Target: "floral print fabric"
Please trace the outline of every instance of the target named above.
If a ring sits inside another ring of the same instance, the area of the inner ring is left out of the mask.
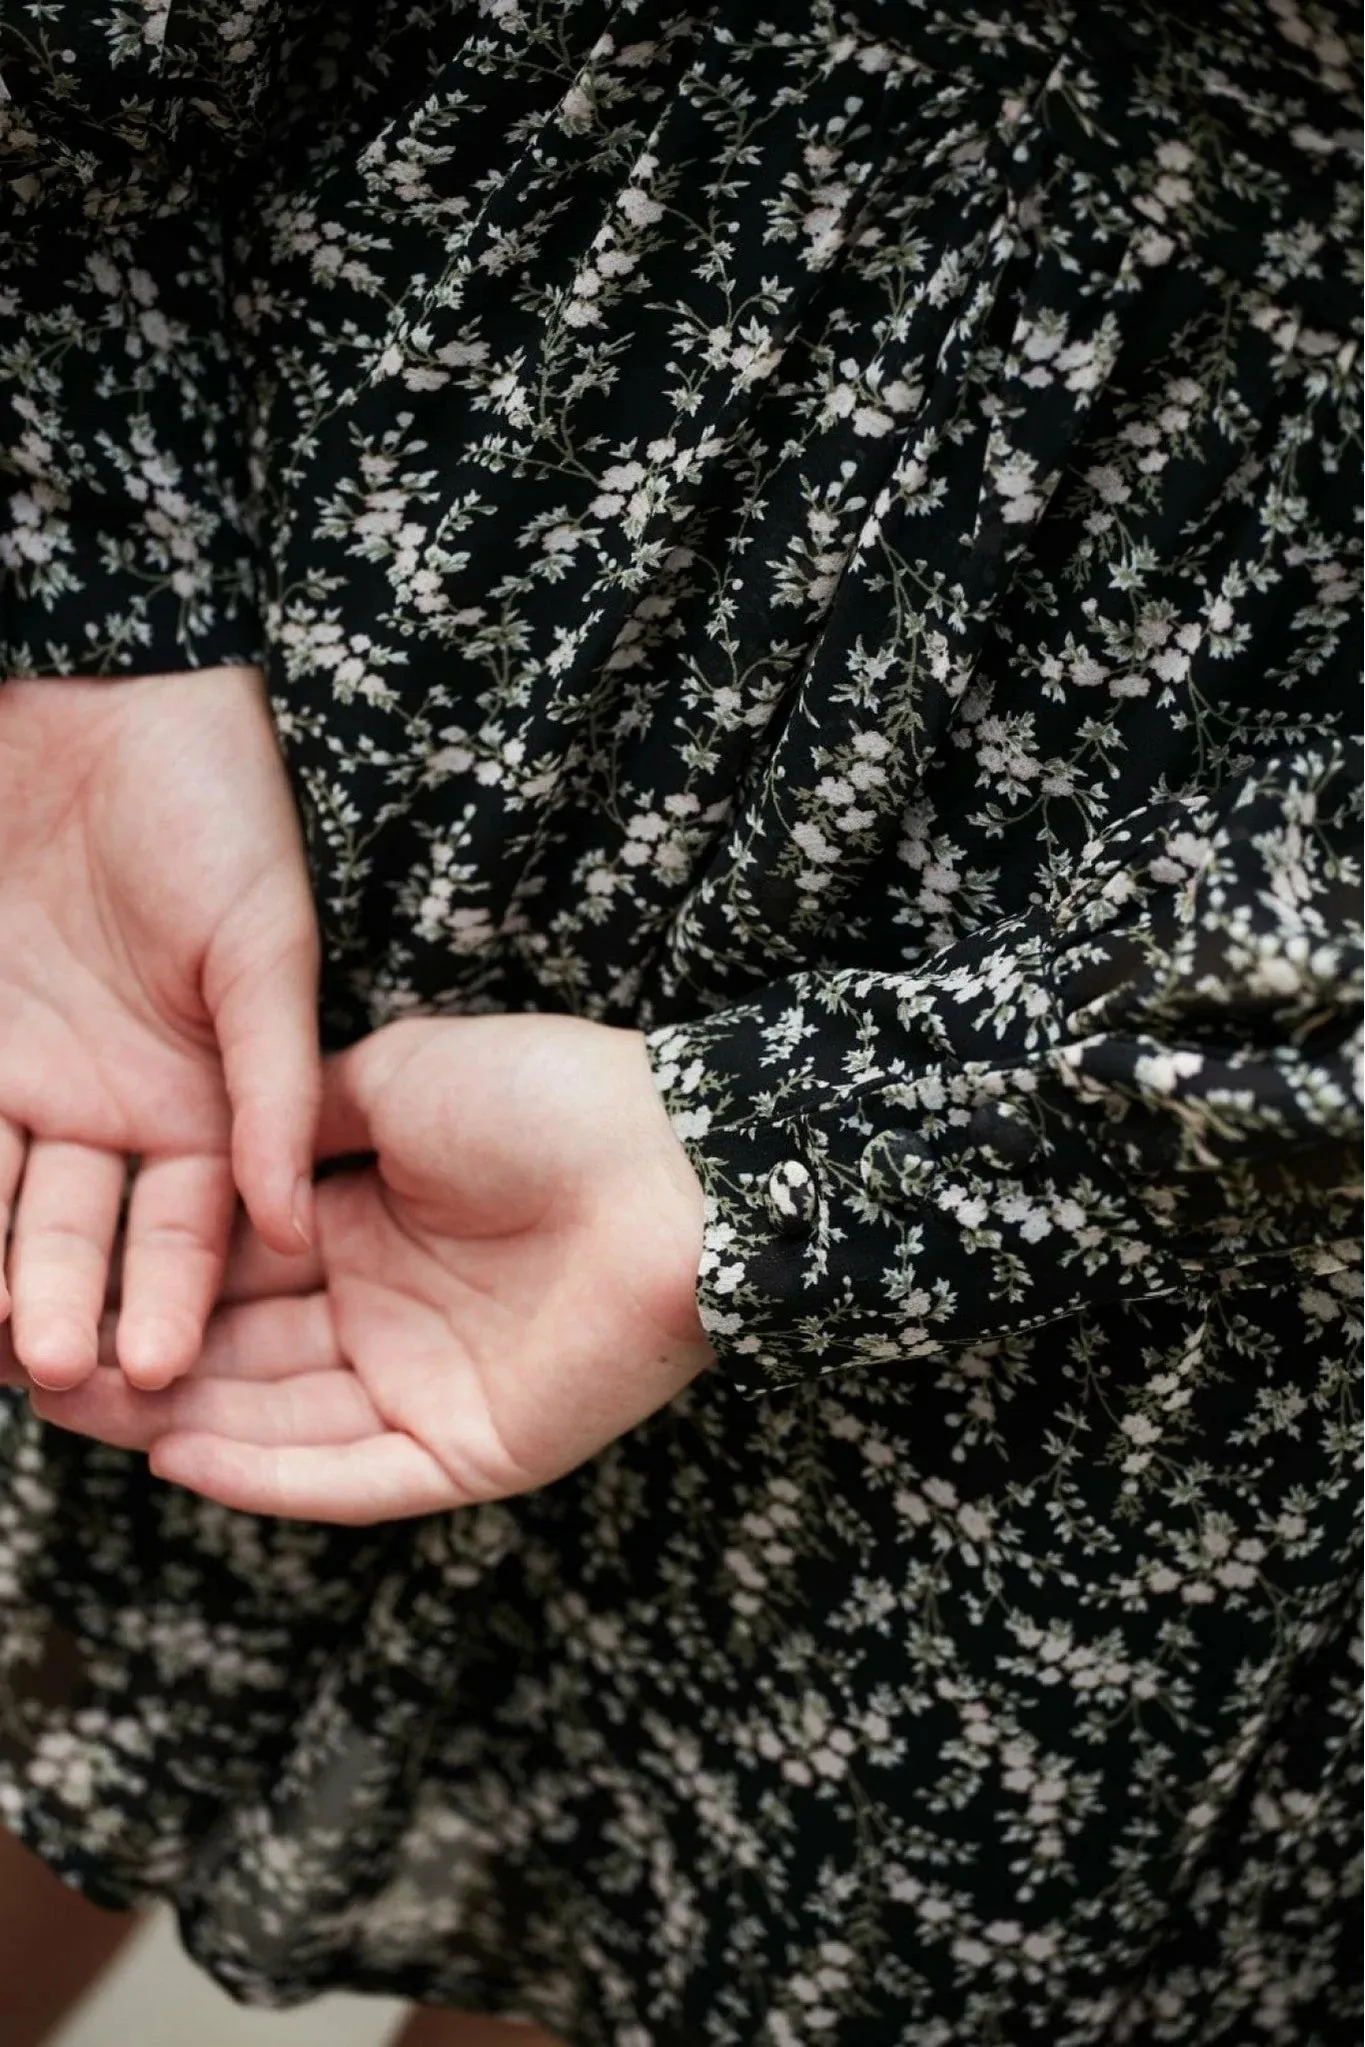
[[[12,672],[175,668],[263,653],[310,837],[337,1041],[408,1010],[558,1008],[647,1030],[658,1081],[709,1194],[700,1301],[722,1363],[680,1402],[572,1478],[524,1501],[366,1534],[254,1522],[167,1492],[122,1455],[66,1441],[5,1409],[2,1817],[97,1896],[172,1895],[194,1953],[241,1995],[284,2001],[336,1982],[539,2017],[583,2046],[1338,2041],[1355,2036],[1355,1269],[1360,479],[1354,54],[1340,13],[1307,5],[1005,7],[500,0],[426,7],[30,7],[3,0],[5,160],[0,631]]]

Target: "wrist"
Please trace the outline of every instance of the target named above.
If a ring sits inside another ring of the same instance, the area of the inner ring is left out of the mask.
[[[650,1192],[648,1198],[658,1218],[661,1239],[670,1254],[661,1271],[658,1318],[673,1341],[698,1353],[694,1370],[700,1370],[714,1358],[701,1318],[697,1298],[697,1279],[704,1237],[706,1214],[705,1191],[692,1161],[673,1128],[663,1096],[657,1086],[647,1040],[639,1030],[614,1031],[618,1039],[623,1077],[638,1108],[630,1158],[632,1195],[637,1205],[640,1200],[640,1167],[645,1164]]]

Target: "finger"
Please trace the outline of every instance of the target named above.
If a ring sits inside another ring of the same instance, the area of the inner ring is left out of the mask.
[[[344,1363],[327,1293],[319,1292],[309,1295],[256,1301],[222,1308],[209,1323],[200,1355],[192,1370],[192,1377],[263,1381],[282,1379],[301,1374],[340,1370]]]
[[[10,1268],[14,1349],[34,1382],[53,1389],[76,1385],[95,1367],[108,1267],[124,1190],[126,1165],[121,1155],[75,1144],[41,1141],[30,1145],[13,1225]]]
[[[158,1392],[142,1392],[128,1386],[121,1373],[101,1370],[67,1393],[33,1392],[32,1405],[43,1420],[118,1447],[145,1451],[169,1432],[203,1434],[254,1446],[346,1444],[380,1436],[384,1425],[358,1378],[342,1370],[304,1374],[273,1383],[207,1379],[185,1379]]]
[[[14,1359],[12,1376],[6,1376],[7,1331],[0,1327],[0,1384],[17,1383],[31,1392],[35,1409],[43,1419],[78,1434],[93,1436],[121,1448],[143,1449],[173,1426],[186,1426],[183,1416],[197,1411],[177,1409],[171,1397],[204,1379],[266,1383],[307,1374],[343,1376],[344,1366],[327,1295],[321,1292],[310,1297],[260,1301],[220,1311],[210,1320],[201,1351],[186,1376],[167,1389],[147,1391],[130,1386],[116,1358],[113,1318],[106,1316],[101,1327],[99,1368],[72,1391],[50,1392],[35,1388]]]
[[[132,1384],[147,1390],[164,1385],[188,1369],[200,1352],[206,1324],[221,1284],[236,1201],[231,1164],[224,1155],[205,1155],[144,1160],[135,1181],[124,1233],[117,1357]]]
[[[257,1447],[206,1434],[176,1434],[164,1437],[152,1447],[150,1462],[154,1474],[235,1509],[269,1515],[360,1525],[440,1511],[466,1503],[436,1459],[407,1436],[389,1433],[342,1445]]]
[[[238,1211],[229,1238],[226,1265],[217,1291],[220,1303],[314,1292],[325,1284],[325,1272],[317,1249],[284,1253],[271,1249],[263,1240],[248,1215]],[[115,1240],[106,1295],[106,1308],[118,1308],[122,1298],[122,1231]]]
[[[299,1252],[311,1245],[314,1229],[312,1183],[315,1131],[321,1087],[317,1013],[318,952],[311,907],[290,884],[276,886],[268,916],[242,920],[241,956],[223,971],[213,962],[205,972],[204,996],[216,1030],[233,1117],[232,1156],[235,1180],[252,1220],[269,1245],[281,1253]],[[260,931],[263,921],[277,932],[273,942]]]
[[[176,1386],[157,1392],[140,1391],[130,1386],[121,1368],[101,1366],[79,1384],[66,1391],[51,1391],[38,1387],[30,1387],[30,1405],[42,1421],[76,1434],[91,1437],[115,1448],[146,1451],[155,1440],[173,1426]]]
[[[323,1065],[321,1105],[315,1147],[318,1159],[332,1159],[371,1151],[374,1143],[366,1105],[375,1062],[372,1053],[373,1040],[365,1040],[330,1058]]]
[[[209,1320],[200,1349],[184,1378],[219,1377],[266,1381],[294,1376],[302,1372],[347,1369],[333,1321],[330,1299],[324,1291],[312,1295],[265,1299],[219,1309]],[[99,1324],[98,1367],[124,1376],[118,1353],[116,1316],[106,1313]],[[0,1327],[0,1362],[8,1334]]]
[[[22,1173],[26,1146],[26,1136],[21,1128],[0,1115],[0,1324],[7,1319],[10,1308],[10,1298],[5,1276],[5,1254],[15,1197]]]
[[[226,1302],[315,1292],[326,1282],[321,1260],[316,1249],[285,1255],[266,1245],[248,1218],[242,1217],[233,1235],[219,1297]]]
[[[14,1348],[12,1326],[6,1323],[0,1325],[0,1386],[15,1386],[27,1392],[34,1391],[34,1384],[21,1363]],[[97,1356],[100,1367],[111,1367],[116,1365],[113,1318],[106,1314],[101,1321],[97,1335]]]

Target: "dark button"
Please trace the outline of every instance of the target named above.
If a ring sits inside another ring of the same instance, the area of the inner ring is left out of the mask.
[[[968,1143],[986,1162],[1005,1172],[1020,1172],[1033,1162],[1039,1147],[1038,1133],[1026,1113],[1018,1107],[1003,1102],[988,1102],[977,1108],[971,1116],[967,1131]]]
[[[895,1128],[878,1133],[865,1147],[860,1163],[861,1176],[866,1189],[877,1199],[889,1202],[920,1200],[933,1179],[936,1163],[934,1153],[926,1141],[908,1129]]]
[[[771,1217],[781,1235],[794,1237],[807,1234],[816,1220],[817,1196],[815,1182],[808,1168],[799,1159],[787,1159],[773,1168],[766,1183],[766,1200]]]

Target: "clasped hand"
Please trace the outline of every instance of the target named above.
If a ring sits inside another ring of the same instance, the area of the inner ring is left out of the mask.
[[[401,1021],[321,1066],[316,1048],[316,930],[295,813],[258,674],[223,669],[124,682],[11,682],[0,689],[0,1244],[10,1223],[0,1321],[0,1369],[49,1421],[149,1454],[154,1472],[236,1508],[359,1523],[501,1497],[557,1478],[673,1397],[712,1357],[694,1305],[703,1195],[655,1090],[639,1034],[554,1015]],[[370,1158],[313,1186],[314,1158]]]

